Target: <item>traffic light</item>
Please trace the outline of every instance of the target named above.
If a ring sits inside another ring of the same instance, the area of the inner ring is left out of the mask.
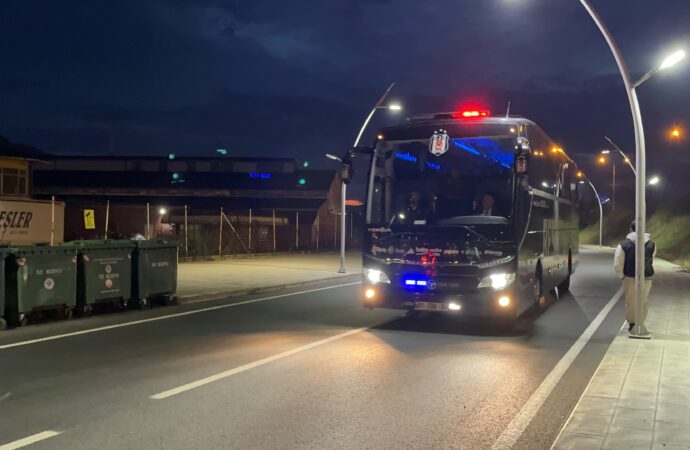
[[[306,181],[307,182],[305,178],[300,178],[298,181],[299,185],[303,186],[306,185]]]
[[[304,161],[303,163],[303,167],[306,168],[308,168],[310,165],[309,161]]]
[[[176,156],[175,155],[174,153],[169,153],[168,155],[168,159],[170,160],[174,160]]]

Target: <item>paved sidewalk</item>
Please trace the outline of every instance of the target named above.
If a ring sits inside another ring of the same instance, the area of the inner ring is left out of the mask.
[[[266,289],[300,285],[333,278],[361,275],[361,253],[347,253],[346,264],[347,274],[338,274],[339,262],[339,253],[294,254],[290,255],[239,257],[211,261],[179,263],[177,296],[182,301],[233,294],[241,294]]]
[[[560,449],[665,449],[669,450],[690,449],[690,274],[683,272],[676,266],[658,259],[655,263],[656,274],[650,297],[648,319],[646,325],[654,337],[650,340],[630,339],[625,326],[613,342],[553,448]]]

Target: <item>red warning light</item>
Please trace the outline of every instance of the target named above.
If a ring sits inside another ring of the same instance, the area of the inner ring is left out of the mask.
[[[486,110],[464,110],[457,113],[454,115],[457,117],[468,118],[472,118],[487,117],[490,115],[490,111]]]

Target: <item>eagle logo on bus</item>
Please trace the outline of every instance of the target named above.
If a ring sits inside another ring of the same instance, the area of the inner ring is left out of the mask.
[[[440,156],[448,151],[449,145],[449,137],[446,130],[441,129],[436,131],[435,131],[430,140],[429,148],[430,152],[436,156]]]

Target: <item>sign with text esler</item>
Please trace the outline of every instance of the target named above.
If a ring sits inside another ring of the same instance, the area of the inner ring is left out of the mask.
[[[10,200],[0,200],[0,243],[14,245],[28,245],[36,243],[49,243],[51,239],[51,222],[53,227],[54,237],[54,243],[61,243],[64,239],[64,203],[56,202],[53,207],[49,201],[24,200],[20,201]]]

